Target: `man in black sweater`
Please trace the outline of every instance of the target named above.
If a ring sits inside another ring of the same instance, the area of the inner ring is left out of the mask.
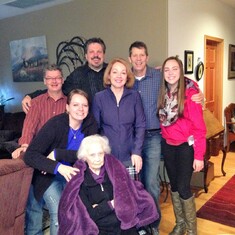
[[[104,62],[105,58],[105,54],[106,48],[104,41],[100,38],[91,38],[86,41],[85,48],[85,56],[87,61],[86,64],[79,67],[74,70],[66,79],[63,85],[62,89],[64,94],[67,95],[71,90],[76,89],[80,89],[84,91],[88,94],[91,102],[95,94],[96,93],[104,89],[103,84],[103,78],[104,72],[107,66],[108,65]],[[26,95],[22,101],[22,107],[24,112],[27,113],[31,105],[31,99],[37,96],[46,92],[45,90],[39,90],[27,95]]]

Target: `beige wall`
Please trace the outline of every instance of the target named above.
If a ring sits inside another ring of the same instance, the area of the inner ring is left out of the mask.
[[[235,103],[235,97],[234,93],[235,89],[235,79],[228,79],[228,48],[229,44],[235,44],[235,8],[232,8],[219,0],[168,0],[168,55],[179,55],[182,60],[184,60],[184,50],[190,50],[194,51],[194,65],[196,66],[198,57],[204,62],[204,36],[206,35],[222,39],[224,40],[224,49],[223,72],[223,95],[223,109],[231,102]],[[204,77],[198,83],[203,91]],[[189,75],[190,78],[195,79],[194,73],[193,75]]]
[[[3,94],[7,97],[14,96],[16,99],[8,103],[6,107],[6,111],[15,111],[20,110],[21,100],[25,94],[39,88],[44,88],[43,82],[31,82],[17,83],[13,81],[11,70],[11,63],[9,45],[9,41],[44,35],[45,35],[47,40],[47,45],[50,63],[56,61],[55,54],[56,48],[59,42],[70,39],[75,36],[82,36],[86,38],[97,36],[103,38],[107,46],[106,61],[108,61],[115,56],[128,57],[128,48],[131,43],[136,40],[143,40],[148,45],[150,57],[149,64],[153,66],[161,64],[167,54],[167,1],[163,0],[121,0],[117,1],[111,0],[75,0],[71,2],[35,12],[3,20],[0,20],[0,53],[1,57],[0,64],[0,95]]]

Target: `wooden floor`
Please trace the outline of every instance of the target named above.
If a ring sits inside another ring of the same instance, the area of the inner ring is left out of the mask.
[[[226,176],[222,176],[221,169],[222,152],[216,157],[211,157],[210,161],[214,163],[214,174],[215,178],[211,181],[208,189],[208,193],[205,193],[203,189],[200,190],[198,196],[195,201],[196,201],[196,206],[197,210],[203,206],[207,200],[208,200],[228,181],[235,173],[235,146],[233,143],[232,147],[232,151],[228,153],[226,159],[224,169],[226,173]],[[227,226],[207,220],[197,218],[198,228],[198,235],[235,235],[235,228]],[[175,222],[175,218],[173,212],[170,196],[168,196],[167,201],[163,202],[165,195],[165,191],[161,193],[160,204],[161,202],[162,219],[160,225],[160,235],[165,235],[169,234],[174,226]]]

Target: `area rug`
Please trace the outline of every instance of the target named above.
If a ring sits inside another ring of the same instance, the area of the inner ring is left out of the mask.
[[[197,217],[209,220],[226,225],[233,227],[235,227],[235,174],[220,190],[213,195],[211,199],[204,204],[197,212]]]

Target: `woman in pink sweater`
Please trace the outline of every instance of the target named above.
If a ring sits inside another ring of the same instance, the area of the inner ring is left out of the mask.
[[[182,61],[177,57],[169,57],[164,61],[162,69],[162,82],[160,90],[160,95],[158,99],[158,113],[161,125],[163,141],[162,142],[162,152],[171,187],[172,202],[176,219],[176,224],[173,230],[170,234],[188,234],[192,235],[197,234],[196,217],[196,211],[194,197],[190,188],[190,183],[193,172],[198,172],[203,169],[204,165],[204,161],[203,161],[206,148],[206,128],[203,118],[202,105],[196,103],[191,100],[192,95],[197,94],[199,89],[196,83],[184,76]]]

